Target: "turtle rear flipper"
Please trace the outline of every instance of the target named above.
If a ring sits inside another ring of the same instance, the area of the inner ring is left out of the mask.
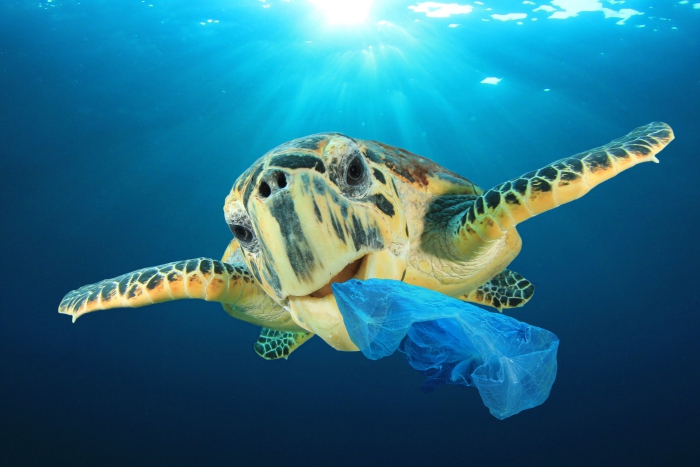
[[[627,135],[600,147],[555,162],[536,171],[530,172],[499,185],[483,193],[462,213],[454,218],[455,228],[462,251],[476,252],[502,237],[519,223],[544,212],[581,197],[594,187],[636,164],[649,161],[658,162],[656,156],[674,137],[672,129],[664,123],[655,122],[636,129]]]
[[[267,360],[272,360],[282,358],[287,359],[292,352],[307,340],[315,334],[307,332],[279,331],[267,328],[263,328],[257,341],[254,345],[254,349],[257,354]]]
[[[511,308],[523,306],[533,296],[535,288],[532,283],[519,274],[515,272],[506,269],[487,282],[476,289],[460,297],[461,300],[477,303],[488,306],[494,307],[500,311],[504,308]]]

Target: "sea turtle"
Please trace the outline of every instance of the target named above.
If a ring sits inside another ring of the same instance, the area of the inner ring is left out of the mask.
[[[220,261],[203,257],[147,268],[80,288],[65,295],[58,312],[78,317],[93,310],[123,307],[136,307],[189,297],[219,302],[231,316],[264,327],[254,349],[266,359],[284,358],[315,333],[335,349],[349,351],[358,350],[348,335],[329,284],[350,279],[386,278],[426,287],[463,300],[501,309],[522,306],[532,297],[535,287],[518,273],[505,269],[521,250],[521,240],[515,225],[536,215],[583,196],[596,185],[641,162],[658,161],[655,155],[673,139],[672,129],[664,123],[651,123],[600,147],[558,161],[486,190],[425,158],[379,142],[354,139],[338,133],[317,134],[287,142],[266,153],[238,178],[224,204],[224,216],[234,236]]]

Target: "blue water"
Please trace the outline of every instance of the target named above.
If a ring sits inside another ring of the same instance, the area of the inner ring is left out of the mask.
[[[471,13],[436,19],[406,8],[418,3],[376,0],[364,24],[330,25],[326,16],[305,0],[170,0],[33,1],[4,0],[0,4],[0,188],[2,192],[0,354],[0,465],[620,465],[692,465],[700,462],[700,425],[697,262],[698,248],[697,180],[700,169],[700,10],[691,3],[628,0],[624,5],[604,3],[610,9],[632,8],[641,12],[620,25],[597,10],[559,21],[523,2],[482,2]],[[603,144],[655,119],[672,125],[677,139],[659,155],[660,164],[644,164],[602,185],[582,199],[520,225],[525,248],[511,267],[536,284],[537,293],[524,308],[508,311],[512,316],[555,333],[561,340],[558,377],[546,404],[500,422],[490,415],[476,393],[446,386],[428,395],[419,390],[422,379],[399,355],[373,362],[358,353],[338,353],[315,337],[285,361],[265,362],[252,351],[259,329],[228,317],[217,303],[182,301],[139,309],[98,312],[73,323],[56,308],[68,290],[142,267],[199,256],[220,257],[231,235],[222,216],[223,201],[236,177],[266,150],[295,137],[331,130],[399,146],[431,158],[486,188],[562,157]],[[490,14],[527,13],[522,21],[496,21]],[[488,77],[503,78],[496,86],[480,83]]]

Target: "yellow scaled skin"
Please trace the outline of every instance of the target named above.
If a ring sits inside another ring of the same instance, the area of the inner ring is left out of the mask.
[[[584,195],[596,185],[641,162],[658,161],[655,156],[674,138],[671,128],[662,123],[651,123],[605,145],[558,161],[484,191],[466,179],[407,151],[371,141],[355,140],[339,134],[321,134],[295,140],[274,149],[257,161],[236,181],[224,204],[225,218],[235,236],[220,262],[203,258],[149,268],[81,288],[66,295],[58,310],[75,317],[99,309],[141,306],[185,297],[217,301],[234,317],[268,328],[261,336],[265,345],[259,353],[267,358],[285,357],[314,333],[337,350],[358,350],[350,339],[332,293],[331,283],[355,279],[382,278],[400,280],[498,309],[521,306],[531,298],[535,287],[520,275],[505,269],[520,251],[521,241],[516,224]],[[288,332],[283,341],[274,330]]]

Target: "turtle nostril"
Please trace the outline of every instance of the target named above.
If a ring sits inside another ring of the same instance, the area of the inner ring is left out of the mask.
[[[287,175],[284,171],[274,170],[266,173],[259,183],[258,192],[260,198],[267,198],[273,195],[288,185]]]
[[[271,189],[269,185],[265,182],[263,181],[260,185],[259,189],[259,193],[263,198],[267,198],[271,193]]]

